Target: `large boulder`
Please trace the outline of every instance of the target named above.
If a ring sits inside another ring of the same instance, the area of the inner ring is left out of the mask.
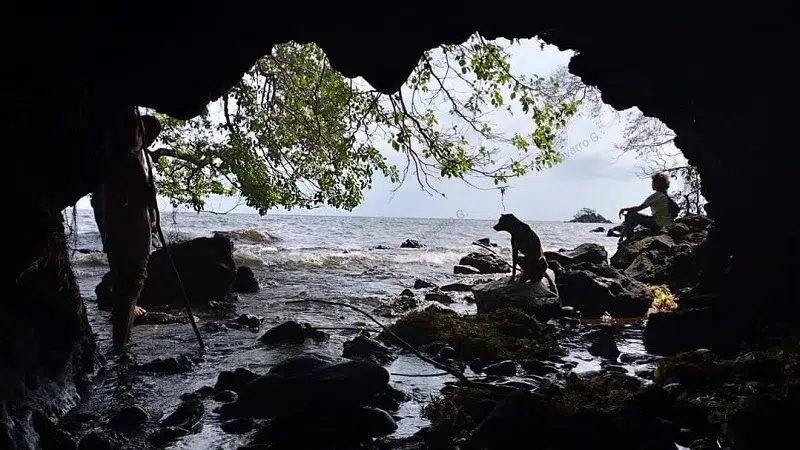
[[[557,281],[557,286],[564,306],[570,306],[580,310],[584,318],[598,318],[607,313],[614,317],[641,317],[645,316],[652,303],[653,295],[647,286],[607,264],[579,263],[566,268]]]
[[[253,271],[250,267],[244,266],[238,266],[234,282],[232,288],[234,292],[245,293],[254,293],[259,291],[260,287],[258,280],[257,280]]]
[[[724,352],[732,350],[736,350],[737,338],[733,332],[733,324],[730,318],[717,309],[709,307],[705,307],[666,312],[653,313],[648,318],[644,334],[644,347],[650,353],[658,355],[669,356],[679,353],[704,348]]]
[[[169,246],[169,253],[179,273],[185,293],[193,305],[206,306],[210,301],[226,299],[231,295],[236,273],[236,265],[233,258],[233,245],[231,239],[219,233],[211,237],[202,237]],[[183,306],[183,297],[172,265],[164,248],[151,253],[147,268],[148,273],[144,288],[137,303],[143,307],[158,305],[166,305],[178,307]]]
[[[711,221],[703,216],[688,216],[678,220],[655,235],[636,236],[620,245],[616,253],[611,259],[611,264],[636,280],[649,284],[665,284],[675,292],[698,283],[704,259],[707,252],[707,237],[712,225]]]
[[[490,313],[508,307],[513,307],[534,315],[541,319],[556,317],[561,315],[561,301],[557,294],[550,290],[547,280],[543,279],[537,283],[526,282],[522,283],[516,281],[509,283],[508,277],[477,285],[472,288],[478,313]],[[555,277],[553,271],[548,269],[549,276]]]
[[[667,234],[658,234],[654,235],[644,236],[638,239],[635,237],[620,244],[616,252],[611,258],[611,265],[617,269],[624,270],[641,254],[653,250],[661,252],[669,252],[677,243]]]
[[[387,370],[372,362],[354,360],[341,362],[316,355],[304,355],[290,358],[274,366],[266,375],[253,379],[244,386],[236,402],[227,404],[220,412],[225,418],[242,417],[250,416],[264,418],[297,413],[305,411],[338,408],[356,408],[364,406],[389,383],[389,374]]]
[[[344,407],[330,410],[315,410],[298,412],[273,418],[263,432],[255,434],[247,448],[364,448],[364,443],[376,438],[388,435],[397,430],[397,424],[390,414],[381,409],[369,407]]]
[[[699,246],[684,244],[678,244],[670,252],[661,252],[653,250],[640,254],[623,272],[636,280],[652,285],[667,285],[673,292],[677,292],[681,289],[693,285],[699,281],[702,268],[702,262],[699,255],[704,249]]]
[[[503,258],[495,254],[473,252],[461,258],[459,262],[459,266],[465,266],[474,267],[481,274],[507,273],[511,271],[511,265]]]
[[[600,264],[608,262],[608,254],[605,248],[601,245],[594,243],[583,243],[571,250],[567,250],[556,252],[548,251],[543,254],[548,261],[556,261],[562,266],[567,266],[584,262]]]

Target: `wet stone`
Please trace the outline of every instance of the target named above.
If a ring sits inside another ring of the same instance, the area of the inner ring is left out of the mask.
[[[199,327],[203,332],[210,333],[216,333],[228,330],[229,329],[224,323],[216,321],[205,322],[205,323]]]
[[[137,406],[130,406],[122,409],[112,416],[108,423],[109,428],[120,431],[125,431],[133,429],[145,423],[149,417],[147,413],[141,408]]]
[[[180,395],[180,400],[185,401],[189,400],[198,399],[200,398],[200,395],[196,392],[188,392]]]
[[[257,425],[255,421],[251,418],[238,418],[225,421],[220,424],[220,428],[225,432],[231,434],[242,434],[247,433],[253,430]]]
[[[259,375],[245,368],[238,368],[233,371],[224,371],[219,374],[216,384],[213,389],[216,391],[231,390],[240,394],[242,388],[249,382],[259,377]]]
[[[153,444],[158,447],[166,446],[169,443],[191,433],[186,429],[174,426],[169,426],[160,429],[151,434],[148,439]]]
[[[669,383],[663,387],[665,391],[674,396],[676,396],[684,392],[684,386],[680,383]]]
[[[238,324],[246,327],[255,329],[260,328],[261,324],[262,324],[263,318],[259,316],[257,316],[250,314],[242,314],[234,321]]]
[[[649,363],[654,361],[654,358],[652,356],[644,354],[640,354],[622,353],[619,358],[620,362],[627,364],[644,364]]]
[[[625,367],[614,364],[608,364],[603,367],[604,372],[605,371],[621,373],[627,373],[627,369]]]
[[[182,428],[190,432],[198,432],[202,427],[202,420],[205,414],[205,408],[202,402],[198,399],[183,401],[174,412],[161,421],[161,425],[169,427],[172,426]]]
[[[417,278],[414,285],[414,289],[418,289],[431,288],[435,287],[435,284],[432,283],[424,280],[418,279]]]
[[[307,323],[301,324],[294,321],[287,321],[266,331],[258,340],[266,345],[291,344],[302,344],[308,339],[312,339],[316,341],[322,341],[327,339],[328,335],[320,330],[316,330]]]
[[[191,371],[194,367],[194,364],[188,356],[184,355],[179,355],[181,356],[162,359],[156,359],[147,363],[142,364],[135,367],[137,370],[150,372],[171,374],[180,373]]]
[[[312,410],[278,416],[273,419],[267,432],[250,444],[262,444],[275,443],[292,446],[290,448],[353,448],[366,441],[393,433],[397,428],[397,422],[385,411],[371,407],[355,408],[344,407],[333,410]]]
[[[615,360],[619,357],[620,352],[616,344],[616,341],[612,331],[604,328],[594,330],[585,336],[591,341],[588,351],[593,356]]]
[[[478,269],[470,266],[460,265],[455,265],[452,272],[456,275],[476,275],[482,273]]]
[[[443,346],[438,352],[436,358],[441,360],[454,359],[457,357],[457,353],[453,347],[449,346]]]
[[[433,301],[438,302],[444,304],[450,304],[454,302],[451,296],[443,292],[437,292],[429,292],[425,294],[425,301]]]
[[[244,293],[254,293],[259,291],[260,287],[253,271],[250,267],[244,266],[238,266],[232,289],[233,292]]]
[[[396,358],[396,354],[389,348],[380,342],[364,334],[361,334],[348,341],[343,344],[343,352],[342,356],[351,359],[369,361],[381,365],[387,364]]]
[[[400,390],[389,385],[388,385],[376,394],[370,402],[370,406],[383,410],[391,412],[395,412],[398,411],[401,404],[410,400],[412,396]]]
[[[524,371],[530,374],[537,375],[544,375],[559,372],[558,368],[557,368],[551,363],[542,361],[535,359],[528,359],[519,361],[520,365]],[[570,364],[570,362],[566,362],[562,367],[564,367]]]
[[[103,434],[99,432],[90,432],[81,439],[78,445],[78,450],[115,450],[119,448],[116,444]]]
[[[443,292],[471,292],[473,287],[474,286],[463,283],[454,283],[445,285],[439,289]]]
[[[481,359],[477,358],[470,362],[468,366],[471,370],[476,373],[480,373],[484,370],[485,365]]]
[[[57,427],[50,419],[38,410],[34,410],[31,416],[33,427],[39,437],[40,448],[44,450],[75,450],[77,446],[70,433]]]
[[[508,360],[500,362],[491,365],[484,368],[483,372],[489,375],[508,376],[512,376],[516,375],[517,369],[516,363],[513,361]]]
[[[237,393],[231,390],[222,390],[214,395],[213,399],[218,402],[227,403],[236,401],[238,397]]]

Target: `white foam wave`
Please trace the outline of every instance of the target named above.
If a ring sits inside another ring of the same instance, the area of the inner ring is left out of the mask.
[[[342,251],[336,250],[314,251],[281,251],[274,253],[263,253],[259,255],[265,265],[285,269],[301,269],[313,267],[320,268],[355,268],[360,269],[384,265],[388,266],[407,265],[411,264],[435,267],[452,265],[457,264],[459,259],[466,254],[463,248],[441,251],[415,249],[408,251]]]
[[[108,261],[105,253],[99,252],[94,253],[76,253],[72,256],[72,260],[73,266],[84,267],[100,267],[108,265]]]

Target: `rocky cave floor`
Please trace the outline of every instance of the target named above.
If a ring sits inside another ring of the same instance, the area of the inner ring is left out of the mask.
[[[344,325],[338,330],[323,330],[299,321],[281,321],[270,327],[263,318],[235,312],[235,305],[222,302],[201,313],[203,334],[212,342],[211,356],[186,355],[152,360],[153,348],[141,348],[134,356],[110,358],[93,382],[92,394],[57,423],[40,433],[43,448],[111,449],[118,448],[240,448],[506,449],[523,448],[574,449],[598,448],[645,449],[779,448],[785,444],[771,441],[789,431],[800,393],[800,341],[795,337],[771,338],[723,356],[705,348],[659,358],[641,349],[647,314],[678,307],[667,286],[676,279],[648,284],[661,275],[648,261],[662,261],[674,278],[688,271],[675,269],[704,240],[682,230],[672,243],[657,235],[647,245],[635,241],[611,258],[589,244],[548,257],[557,272],[560,295],[557,308],[531,284],[508,285],[503,264],[486,254],[469,254],[454,271],[471,267],[479,274],[496,274],[484,279],[438,287],[419,279],[413,288],[369,311],[390,327],[382,331],[364,315],[351,311],[339,317]],[[228,341],[223,352],[212,338],[227,333],[261,333],[252,349],[280,348],[283,356],[266,370],[241,367],[220,372],[214,362],[228,358],[238,349]],[[207,385],[171,385],[171,392],[180,392],[178,405],[156,393],[159,384],[175,384],[169,377],[200,370],[216,381]],[[135,334],[148,327],[187,321],[179,315],[153,311],[138,320]],[[460,379],[422,362],[408,350],[407,343]],[[217,441],[190,440],[205,428],[218,430]],[[93,326],[102,335],[104,313],[91,307]],[[414,383],[435,387],[433,397],[419,390]],[[411,402],[421,406],[415,414],[402,413]],[[469,310],[477,302],[477,314],[461,314],[453,309]],[[398,365],[398,361],[416,359],[418,364]],[[622,258],[626,270],[614,269]],[[146,383],[136,374],[149,373]]]

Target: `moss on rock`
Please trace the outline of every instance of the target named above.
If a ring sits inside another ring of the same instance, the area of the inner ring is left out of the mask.
[[[486,364],[511,359],[545,358],[564,354],[563,349],[559,346],[553,329],[542,324],[532,316],[515,309],[506,308],[489,314],[466,315],[435,307],[430,307],[422,311],[413,312],[402,318],[390,327],[393,332],[412,345],[419,346],[436,342],[444,343],[453,347],[459,360],[468,362],[478,358]]]
[[[429,420],[436,434],[450,440],[457,439],[464,436],[473,429],[485,418],[491,413],[499,399],[496,391],[482,388],[465,387],[444,388],[441,395],[435,397],[428,403],[423,406],[421,413],[423,417]]]
[[[639,379],[617,372],[600,372],[585,376],[578,376],[573,373],[569,375],[564,389],[557,390],[549,396],[568,412],[576,412],[589,409],[604,410],[614,408],[630,400],[642,387],[642,383]]]
[[[682,353],[659,361],[655,374],[655,382],[659,384],[678,386],[677,401],[703,408],[712,434],[720,436],[733,445],[751,449],[757,443],[769,447],[767,443],[781,435],[792,432],[792,426],[785,422],[800,405],[800,343],[797,338],[790,338],[744,353],[732,358],[724,358],[705,350]]]
[[[541,414],[555,414],[550,419],[557,421],[567,420],[576,413],[592,410],[602,411],[611,410],[629,401],[642,387],[641,381],[627,375],[613,372],[591,374],[584,376],[570,375],[565,386],[560,387],[544,382],[539,390],[540,398],[539,408]],[[468,436],[485,418],[491,414],[497,404],[509,396],[508,392],[472,387],[448,387],[422,408],[422,416],[430,420],[434,431],[438,436],[452,441]]]

